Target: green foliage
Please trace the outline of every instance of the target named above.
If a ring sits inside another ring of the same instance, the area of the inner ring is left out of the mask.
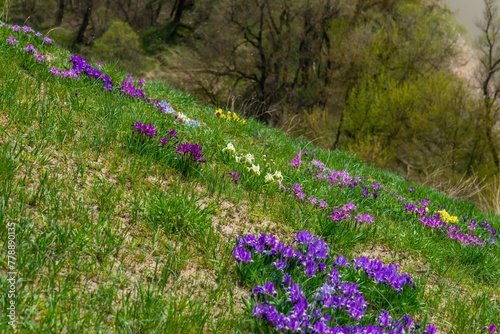
[[[128,23],[117,20],[114,20],[110,25],[108,29],[101,37],[97,39],[92,49],[94,53],[94,57],[110,62],[119,62],[123,68],[136,72],[140,71],[143,66],[142,61],[143,61],[141,47],[141,42],[139,36]]]
[[[401,170],[410,169],[417,174],[428,174],[440,168],[448,168],[459,174],[467,173],[469,158],[475,151],[471,145],[474,134],[474,115],[470,112],[472,108],[467,89],[452,76],[441,73],[420,76],[402,83],[388,73],[382,73],[374,78],[369,78],[358,88],[354,89],[349,99],[349,106],[345,114],[345,123],[343,144],[351,148],[354,152],[363,153],[362,158],[375,164],[395,167]],[[369,150],[374,147],[375,152]]]

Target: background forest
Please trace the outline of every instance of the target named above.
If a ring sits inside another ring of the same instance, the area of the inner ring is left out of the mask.
[[[482,33],[475,43],[479,65],[470,83],[458,78],[454,71],[459,57],[462,31],[449,11],[435,1],[411,0],[330,0],[320,1],[294,0],[5,0],[0,2],[3,9],[2,20],[12,24],[28,24],[45,33],[59,44],[96,61],[116,62],[132,73],[163,81],[176,88],[186,90],[206,102],[256,118],[270,125],[282,128],[296,136],[302,136],[325,148],[350,150],[372,165],[396,171],[407,177],[438,188],[454,196],[475,201],[482,209],[500,212],[500,113],[497,99],[500,89],[497,78],[500,67],[500,27],[495,1],[485,0],[486,10],[480,26]]]

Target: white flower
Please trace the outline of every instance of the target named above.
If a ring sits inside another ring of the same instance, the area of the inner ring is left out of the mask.
[[[252,166],[247,168],[248,171],[253,171],[255,174],[260,175],[261,171],[260,173],[260,167],[261,166],[252,164]]]
[[[251,154],[249,153],[245,155],[244,158],[246,162],[253,165],[254,160],[254,156]]]
[[[240,162],[242,157],[240,156],[235,156],[235,159],[238,164]]]
[[[265,177],[265,181],[266,183],[270,182],[274,182],[274,179],[273,174],[267,173]]]
[[[283,181],[283,177],[281,172],[279,171],[275,171],[274,175],[273,175],[275,179],[278,183],[281,183]]]
[[[227,151],[232,155],[234,155],[236,152],[234,145],[232,143],[228,143],[226,148],[223,149],[223,151]]]

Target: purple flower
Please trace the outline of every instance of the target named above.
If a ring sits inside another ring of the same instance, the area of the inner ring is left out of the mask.
[[[42,63],[41,62],[45,57],[45,56],[39,53],[39,54],[36,55],[37,61],[38,64]]]
[[[28,44],[23,50],[29,53],[33,53],[32,54],[36,53],[36,49],[35,48],[32,44]]]
[[[252,310],[253,316],[257,318],[263,318],[265,315],[267,311],[267,306],[259,303],[257,303]]]
[[[264,285],[264,289],[265,293],[270,294],[268,295],[276,296],[277,294],[277,293],[274,286],[273,282],[266,282]]]
[[[177,135],[177,131],[174,129],[170,129],[172,130],[167,130],[167,133],[170,134],[171,137],[178,139]]]
[[[135,127],[134,128],[138,133],[142,133],[150,137],[153,137],[157,135],[157,132],[153,124],[149,124],[149,125],[141,123],[142,122],[137,122],[131,126]]]
[[[348,212],[356,210],[358,208],[351,202],[348,203],[343,206],[343,211]]]
[[[306,230],[304,230],[296,233],[296,236],[295,241],[299,242],[298,243],[298,245],[309,245],[315,238],[316,237]]]
[[[288,262],[279,260],[274,262],[273,261],[273,265],[279,270],[282,271],[286,268],[287,264],[287,263]]]
[[[434,326],[436,325],[430,324],[428,326],[427,324],[426,330],[426,334],[435,334],[437,331],[436,327]]]
[[[389,327],[391,323],[391,319],[392,320],[389,314],[386,310],[382,310],[379,316],[379,325],[382,327]]]
[[[39,32],[36,32],[35,35],[36,37],[40,37],[43,35]]]
[[[25,25],[25,26],[22,27],[23,32],[26,33],[31,33],[35,31],[30,27]]]
[[[482,330],[482,331],[486,330],[491,334],[495,334],[499,333],[497,331],[497,326],[495,324],[491,324],[491,325],[483,327]]]
[[[305,273],[310,277],[315,276],[316,274],[316,264],[315,260],[311,259],[306,261],[306,266]]]
[[[291,276],[289,274],[285,274],[283,277],[283,283],[288,286],[290,286],[291,282]]]
[[[9,36],[11,37],[7,38],[7,42],[11,45],[14,45],[18,43],[18,42],[13,36]]]
[[[43,38],[43,43],[51,45],[53,43],[52,39],[46,36]]]
[[[350,218],[350,215],[343,210],[340,210],[340,212],[338,207],[335,207],[333,212],[331,216],[330,217],[334,222],[338,222],[342,220],[346,220],[346,219]]]
[[[313,159],[311,162],[312,165],[317,167],[318,169],[322,171],[326,169],[326,167],[323,162],[319,161],[320,160]]]
[[[169,139],[165,137],[164,137],[159,140],[159,144],[162,146],[165,146],[169,141]]]
[[[228,172],[227,174],[231,176],[233,180],[233,182],[235,185],[238,184],[238,181],[240,177],[240,173],[236,172]]]
[[[328,206],[327,202],[323,199],[321,201],[320,199],[319,205],[321,209],[323,209],[327,207]]]
[[[304,200],[306,195],[303,191],[303,190],[300,184],[296,183],[293,186],[292,190],[300,200]]]
[[[207,161],[206,160],[201,152],[202,148],[202,147],[197,144],[193,143],[189,143],[187,142],[185,143],[180,145],[176,147],[176,152],[181,156],[189,156],[194,160],[192,161],[200,163],[204,163]]]
[[[356,222],[361,223],[373,223],[374,221],[374,217],[368,214],[357,214],[356,219],[355,217]]]
[[[314,205],[318,203],[317,199],[313,196],[311,195],[309,198],[309,202]]]
[[[242,262],[247,263],[252,262],[251,259],[251,253],[249,249],[247,252],[243,246],[237,245],[233,250],[232,255],[234,259],[238,262]]]
[[[15,32],[18,32],[19,31],[21,27],[19,25],[15,25],[11,27],[11,30]]]
[[[302,164],[301,157],[301,151],[299,151],[297,155],[293,158],[291,163],[289,165],[296,168],[301,164]]]
[[[141,78],[140,77],[137,81],[137,84],[142,87],[144,87],[145,83],[143,79]]]
[[[414,192],[414,188],[412,187],[410,187],[409,190],[410,193],[413,193]]]
[[[338,255],[333,265],[335,267],[339,266],[346,267],[350,267],[350,265],[347,259],[341,255]]]

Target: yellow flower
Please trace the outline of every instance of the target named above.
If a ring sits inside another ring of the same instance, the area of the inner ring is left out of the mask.
[[[442,220],[448,223],[455,224],[453,223],[458,223],[458,217],[456,216],[451,216],[447,211],[443,209],[444,210],[437,211],[437,213],[439,213]]]

